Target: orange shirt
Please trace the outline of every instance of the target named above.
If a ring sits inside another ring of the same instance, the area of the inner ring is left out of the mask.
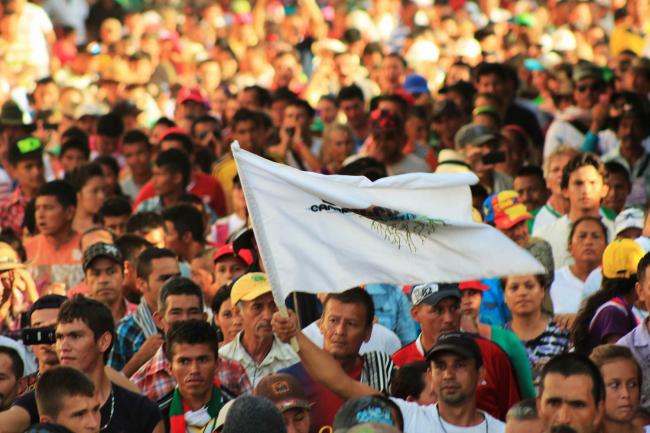
[[[41,234],[27,239],[23,242],[27,254],[29,270],[40,292],[45,287],[52,283],[64,283],[66,291],[75,286],[83,280],[82,259],[82,253],[79,246],[80,235],[77,233],[66,243],[56,247],[53,242]]]

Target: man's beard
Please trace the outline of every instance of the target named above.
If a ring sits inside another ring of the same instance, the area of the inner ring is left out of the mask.
[[[577,433],[575,429],[574,430],[571,426],[565,425],[559,425],[551,428],[550,433]]]

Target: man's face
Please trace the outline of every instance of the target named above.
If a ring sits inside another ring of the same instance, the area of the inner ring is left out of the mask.
[[[479,311],[482,298],[482,291],[478,290],[470,289],[465,289],[461,291],[461,313],[471,315],[477,315]]]
[[[494,171],[494,164],[486,164],[482,162],[483,157],[484,157],[492,151],[496,143],[489,142],[479,145],[470,145],[466,146],[461,150],[472,170],[477,176],[481,177],[488,175]]]
[[[478,93],[493,94],[503,99],[505,95],[505,82],[496,74],[487,74],[481,76],[477,81],[476,85]]]
[[[506,229],[499,229],[501,232],[520,246],[525,247],[528,242],[529,237],[528,220],[523,220],[511,227]]]
[[[344,303],[335,299],[329,299],[326,304],[320,324],[320,330],[324,337],[324,350],[336,358],[349,358],[358,356],[362,343],[369,340],[372,330],[372,326],[367,324],[367,312],[364,305],[357,303]]]
[[[628,423],[632,421],[639,406],[640,400],[640,373],[638,368],[636,362],[628,359],[620,358],[604,364],[600,369],[605,385],[605,418],[611,421],[622,423]]]
[[[285,108],[283,119],[283,127],[287,128],[290,127],[299,127],[302,129],[302,133],[304,134],[309,132],[309,124],[311,119],[306,111],[302,108],[298,106],[294,105],[290,105]]]
[[[54,83],[48,83],[46,84],[38,85],[35,90],[33,95],[34,97],[34,105],[40,110],[49,110],[53,109],[58,101],[59,97],[59,91],[58,86]]]
[[[463,117],[460,115],[452,115],[446,114],[433,120],[431,125],[432,129],[444,144],[450,143],[453,145],[454,136],[463,124]]]
[[[477,385],[482,374],[482,369],[477,368],[475,360],[462,357],[456,354],[443,352],[434,358],[431,363],[433,389],[436,393],[440,401],[450,406],[458,407],[463,405],[475,395]]]
[[[596,404],[592,391],[594,385],[591,378],[587,375],[582,374],[567,376],[557,373],[549,373],[544,378],[542,390],[537,402],[539,415],[545,426],[545,433],[550,433],[556,431],[572,431],[576,433],[592,433],[597,431],[603,412],[603,403]],[[561,426],[572,430],[560,430]]]
[[[148,277],[146,282],[143,286],[143,294],[147,300],[153,307],[157,307],[158,295],[163,284],[172,277],[180,275],[178,260],[170,257],[164,257],[151,260],[151,267],[152,271]]]
[[[245,90],[241,92],[238,98],[239,103],[241,107],[251,110],[259,110],[262,108],[259,104],[256,91],[252,89],[248,89],[250,90]]]
[[[162,317],[162,327],[164,332],[168,333],[174,323],[184,320],[205,320],[204,312],[198,297],[193,295],[169,295],[166,300],[166,307]]]
[[[208,344],[204,344],[173,343],[172,348],[171,373],[178,385],[181,395],[187,398],[189,397],[201,399],[209,399],[213,384],[217,365],[217,361],[216,356]]]
[[[65,173],[69,173],[73,171],[77,167],[87,162],[88,162],[85,154],[81,150],[74,148],[70,148],[60,157],[60,161],[62,166]]]
[[[179,234],[171,221],[165,221],[165,232],[164,239],[165,247],[173,252],[179,256],[181,256],[184,249],[184,242],[182,236]]]
[[[356,127],[361,125],[365,122],[366,118],[364,104],[362,100],[355,98],[341,101],[340,105],[340,109],[342,110],[351,126]]]
[[[105,333],[96,340],[92,330],[82,320],[76,319],[69,323],[58,323],[56,329],[56,351],[61,364],[77,368],[85,372],[90,372],[98,362],[103,364],[103,353],[107,350],[111,342],[111,337],[109,333]]]
[[[650,273],[647,272],[644,277],[637,282],[635,286],[636,292],[639,300],[643,302],[646,307],[646,309],[650,308]]]
[[[544,205],[547,198],[547,191],[546,186],[543,180],[536,176],[517,176],[513,182],[513,188],[518,193],[521,200],[529,212],[531,212]]]
[[[88,287],[90,296],[110,307],[114,305],[122,299],[121,291],[123,279],[123,271],[120,265],[112,260],[107,258],[99,257],[91,262],[90,266],[85,272],[85,282]]]
[[[5,410],[9,408],[17,395],[19,384],[19,379],[15,374],[13,370],[13,362],[11,357],[5,353],[0,353],[0,410]]]
[[[254,121],[249,120],[244,121],[239,121],[235,126],[232,132],[233,139],[238,141],[242,149],[253,152],[257,147],[255,143],[255,130],[256,126]]]
[[[395,86],[400,84],[401,79],[404,72],[404,67],[401,61],[397,58],[392,56],[388,56],[383,59],[381,66],[381,76],[383,81],[387,84]]]
[[[574,93],[575,105],[579,108],[589,110],[597,103],[604,90],[604,86],[601,80],[593,78],[584,78],[576,83]]]
[[[30,326],[35,328],[44,327],[56,327],[59,308],[46,308],[33,311],[30,318]],[[53,366],[59,363],[56,353],[54,344],[50,345],[46,344],[41,344],[39,345],[31,345],[32,349],[40,365],[44,365]]]
[[[232,255],[220,258],[214,265],[214,280],[215,286],[220,287],[226,284],[245,273],[247,268],[246,264],[238,257]]]
[[[100,405],[96,396],[91,397],[82,395],[76,395],[74,396],[64,396],[61,400],[61,410],[56,418],[43,417],[42,421],[47,422],[51,422],[65,427],[73,433],[99,433],[101,420]]]
[[[42,235],[56,235],[61,233],[69,228],[75,213],[75,207],[64,208],[59,202],[55,196],[38,196],[35,202],[35,216],[37,228]]]
[[[139,174],[146,173],[149,168],[150,162],[150,152],[146,144],[147,143],[140,143],[136,142],[134,143],[128,143],[123,145],[122,148],[126,163],[130,170],[134,174]]]
[[[14,176],[20,185],[24,186],[35,192],[45,181],[44,172],[44,167],[42,158],[39,156],[37,157],[30,158],[17,162],[15,166],[12,166]]]
[[[434,306],[424,303],[412,308],[411,312],[413,319],[421,325],[422,333],[426,335],[428,339],[435,341],[441,333],[453,331],[457,331],[460,327],[460,301],[452,296],[441,300]]]
[[[285,423],[287,429],[287,433],[308,433],[310,430],[311,417],[309,411],[305,409],[299,408],[293,408],[284,411],[282,413]]]
[[[608,174],[607,181],[608,191],[603,202],[603,206],[607,207],[619,213],[624,209],[626,200],[631,190],[631,185],[628,177],[622,173],[613,172]]]
[[[129,215],[124,215],[120,216],[104,216],[104,227],[112,231],[116,237],[121,236],[126,233],[126,224],[129,218]]]
[[[182,175],[179,173],[172,173],[165,167],[160,167],[153,165],[152,184],[157,195],[164,197],[182,188]]]
[[[271,324],[272,315],[277,311],[277,307],[274,301],[271,293],[266,293],[251,301],[242,301],[243,305],[239,310],[242,319],[244,332],[262,339],[273,338],[273,334]]]
[[[608,187],[604,184],[602,176],[598,172],[595,167],[589,165],[578,168],[570,175],[568,187],[566,193],[571,209],[579,209],[583,211],[592,211],[599,208],[601,202],[608,192]]]

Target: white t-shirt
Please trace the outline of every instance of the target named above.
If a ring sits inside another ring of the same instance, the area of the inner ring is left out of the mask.
[[[21,46],[29,47],[29,51],[30,63],[35,67],[37,79],[44,78],[50,74],[49,65],[49,49],[47,40],[45,35],[53,32],[53,26],[46,12],[40,6],[30,3],[26,3],[23,12],[19,15],[17,34]]]
[[[533,227],[533,235],[548,225],[558,220],[561,216],[552,209],[548,203],[543,206],[535,216]]]
[[[554,276],[554,280],[550,289],[550,294],[553,305],[553,310],[555,314],[572,314],[577,313],[581,305],[585,288],[585,282],[582,281],[573,274],[567,265],[555,271]]]
[[[401,343],[396,334],[381,324],[375,323],[373,326],[371,337],[369,341],[362,344],[359,351],[360,354],[376,351],[385,353],[391,355],[401,348]],[[318,321],[314,321],[302,330],[303,334],[308,337],[311,341],[319,347],[323,348],[324,339],[322,334],[318,325]]]
[[[404,421],[404,433],[421,433],[425,432],[432,433],[505,433],[505,424],[485,412],[481,411],[485,419],[478,425],[470,427],[459,427],[448,423],[441,418],[438,412],[437,405],[422,406],[414,402],[408,402],[404,400],[390,397],[391,399],[400,409],[402,413]]]

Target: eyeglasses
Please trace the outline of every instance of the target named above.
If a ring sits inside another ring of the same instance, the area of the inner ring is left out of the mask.
[[[579,91],[577,92],[583,93],[587,91],[588,90],[592,92],[598,92],[602,90],[604,86],[600,83],[593,83],[589,85],[583,84],[584,85],[579,85],[575,88]]]

